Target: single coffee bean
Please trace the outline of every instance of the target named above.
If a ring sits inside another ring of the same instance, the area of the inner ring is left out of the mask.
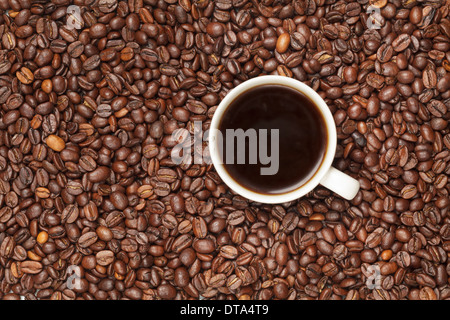
[[[79,215],[79,210],[77,206],[73,204],[69,204],[69,205],[65,207],[61,215],[61,221],[64,223],[69,223],[67,224],[73,223],[76,221]]]
[[[276,51],[280,53],[285,53],[287,50],[290,44],[291,38],[289,34],[287,33],[282,33],[278,38],[276,44]]]
[[[104,166],[99,166],[93,171],[88,174],[88,179],[93,183],[101,182],[105,180],[109,177],[111,170],[108,168]]]
[[[35,192],[36,196],[42,199],[45,199],[50,197],[50,190],[44,187],[38,187]]]
[[[401,34],[392,42],[392,46],[395,51],[398,52],[404,51],[409,45],[411,43],[411,39],[409,35],[407,34]]]
[[[28,274],[38,274],[43,270],[43,266],[40,262],[36,261],[29,261],[27,260],[20,263],[20,268],[23,273]]]
[[[62,138],[52,134],[47,137],[46,142],[47,146],[54,150],[59,152],[63,150],[65,147],[65,143],[63,139]]]
[[[214,243],[209,239],[201,239],[193,243],[193,249],[200,253],[210,253],[214,251]]]
[[[83,52],[84,50],[84,46],[82,42],[80,41],[76,41],[72,43],[67,47],[67,51],[72,58],[76,58],[80,56]]]
[[[98,238],[97,234],[94,232],[88,232],[84,234],[78,239],[78,245],[82,248],[86,248],[90,246],[96,242]]]
[[[15,248],[16,243],[12,237],[5,237],[0,247],[0,256],[1,256],[5,258],[10,258],[12,255]]]
[[[96,260],[99,265],[103,266],[107,266],[114,262],[114,257],[114,252],[113,252],[109,250],[102,250],[104,251],[99,251],[96,255]]]
[[[414,197],[417,193],[417,189],[416,186],[412,185],[406,185],[401,191],[401,196],[405,199],[410,199]]]
[[[27,67],[22,67],[18,72],[17,70],[16,75],[20,82],[24,84],[29,84],[33,82],[34,78],[34,76],[30,69],[26,68]]]
[[[206,32],[211,36],[215,38],[223,35],[225,31],[225,26],[224,28],[223,24],[216,22],[210,22],[206,27]]]

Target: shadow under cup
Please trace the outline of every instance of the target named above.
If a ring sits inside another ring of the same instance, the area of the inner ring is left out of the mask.
[[[324,161],[328,146],[328,135],[326,122],[319,108],[315,102],[297,88],[275,83],[269,83],[251,87],[237,95],[228,105],[222,115],[218,124],[218,129],[221,134],[221,138],[217,145],[224,169],[231,179],[245,189],[263,195],[282,195],[299,189],[312,179]]]

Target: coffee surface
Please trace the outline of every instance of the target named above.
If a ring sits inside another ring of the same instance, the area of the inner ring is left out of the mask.
[[[223,136],[223,153],[224,167],[233,179],[244,187],[253,191],[264,194],[279,194],[291,191],[301,186],[311,178],[319,167],[323,159],[327,144],[326,124],[316,105],[305,95],[290,87],[275,84],[261,86],[249,89],[234,99],[226,111],[219,125],[219,129]],[[242,156],[237,147],[239,141],[232,136],[227,136],[226,132],[231,129],[241,129],[245,132],[250,129],[255,129],[258,134],[258,161],[254,164],[250,163],[249,151],[255,141],[245,137],[245,164],[238,163],[238,155]],[[259,141],[264,133],[261,129],[267,129],[267,153],[272,162],[278,160],[278,171],[274,174],[261,174],[261,169],[271,165],[260,161],[261,151]],[[233,163],[226,162],[230,144],[232,138],[234,138],[234,159]],[[271,143],[277,140],[272,140],[273,130],[279,130],[278,142],[278,155],[272,153],[277,151]]]

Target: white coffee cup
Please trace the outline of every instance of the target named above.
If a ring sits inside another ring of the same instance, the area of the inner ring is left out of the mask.
[[[336,152],[337,138],[336,126],[332,114],[324,100],[312,88],[297,80],[288,77],[267,75],[253,78],[242,83],[230,91],[221,102],[215,112],[211,122],[209,133],[209,149],[212,162],[217,172],[225,184],[237,193],[246,198],[255,201],[263,203],[282,203],[295,200],[307,194],[320,184],[346,199],[350,200],[355,197],[360,187],[359,182],[353,178],[331,166]],[[227,171],[221,157],[219,143],[223,141],[219,136],[220,132],[219,127],[222,118],[231,103],[241,94],[250,89],[266,85],[283,85],[294,89],[304,94],[313,102],[320,112],[323,117],[326,126],[327,138],[327,146],[324,157],[321,164],[312,177],[304,184],[290,191],[279,194],[264,194],[253,191],[241,185],[230,176]]]

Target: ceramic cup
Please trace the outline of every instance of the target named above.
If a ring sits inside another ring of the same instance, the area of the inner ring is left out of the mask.
[[[332,114],[324,100],[312,88],[297,80],[288,77],[267,75],[254,78],[244,82],[231,90],[221,102],[215,112],[211,122],[209,134],[209,145],[211,160],[217,172],[225,184],[237,193],[246,198],[255,201],[263,203],[280,203],[292,201],[302,197],[311,191],[320,184],[346,199],[350,200],[355,197],[360,187],[359,182],[348,175],[332,167],[332,163],[336,152],[337,138],[336,126]],[[325,153],[321,164],[309,180],[299,187],[281,194],[262,194],[249,189],[243,186],[229,175],[222,160],[219,143],[221,142],[219,127],[222,118],[226,112],[231,102],[244,92],[255,87],[274,84],[286,86],[294,89],[306,95],[315,105],[320,112],[324,120],[326,126],[327,138],[327,144]]]

